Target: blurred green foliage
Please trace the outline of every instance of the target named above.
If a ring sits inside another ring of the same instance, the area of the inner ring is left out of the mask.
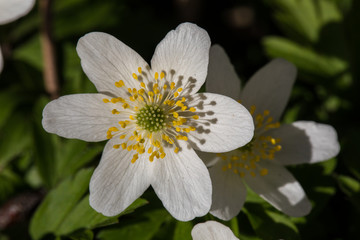
[[[193,1],[62,0],[52,2],[52,26],[61,95],[97,91],[83,72],[76,51],[77,39],[87,33],[93,31],[103,31],[112,34],[136,50],[149,62],[156,45],[168,31],[184,21],[194,22],[207,30],[213,42],[224,46],[241,78],[245,80],[270,59],[277,57],[286,58],[298,67],[298,78],[282,121],[287,123],[302,119],[322,122],[333,125],[337,129],[343,150],[336,159],[312,165],[303,165],[289,168],[303,186],[313,204],[313,210],[308,216],[300,218],[288,218],[250,191],[244,209],[237,218],[225,223],[243,240],[268,239],[357,239],[360,234],[360,166],[358,140],[360,133],[359,105],[360,49],[360,33],[358,29],[360,22],[360,2],[353,0],[271,0]],[[88,183],[93,169],[98,163],[104,144],[65,139],[45,132],[41,126],[42,109],[50,100],[43,83],[44,66],[40,33],[41,20],[37,4],[30,14],[12,23],[0,27],[0,41],[5,61],[4,69],[0,77],[0,208],[5,209],[18,197],[27,192],[40,192],[38,205],[25,206],[20,218],[14,219],[0,231],[0,239],[165,239],[184,240],[191,239],[190,231],[196,223],[215,218],[209,215],[185,223],[176,221],[164,209],[151,189],[119,216],[108,218],[92,210],[88,203]],[[244,9],[253,14],[242,15]]]

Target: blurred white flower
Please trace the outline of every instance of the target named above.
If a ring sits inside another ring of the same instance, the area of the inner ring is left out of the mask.
[[[27,14],[32,8],[34,6],[35,0],[0,0],[0,25],[6,24],[10,22],[14,21],[23,16]],[[2,71],[3,67],[3,60],[1,51],[1,47],[0,50],[0,72]]]
[[[214,216],[224,220],[229,220],[239,213],[246,199],[246,189],[245,184],[276,208],[290,216],[298,217],[308,214],[311,209],[311,205],[303,189],[293,176],[284,166],[288,165],[306,163],[314,163],[326,160],[337,155],[340,148],[335,129],[331,126],[310,121],[298,121],[291,124],[280,125],[278,121],[288,101],[296,75],[296,68],[290,63],[282,59],[275,59],[257,72],[247,83],[242,91],[240,91],[240,81],[224,50],[219,46],[214,45],[210,51],[209,69],[205,90],[226,95],[239,100],[250,111],[253,116],[255,127],[254,137],[247,145],[230,152],[217,154],[199,153],[201,158],[206,162],[207,166],[211,166],[210,173],[213,185],[213,192],[211,212]]]
[[[238,239],[233,233],[230,228],[218,222],[214,221],[206,221],[208,222],[196,224],[193,228],[191,232],[191,233],[193,240],[238,240]]]
[[[99,165],[92,176],[90,184],[90,205],[96,210],[108,216],[112,216],[121,212],[140,196],[151,185],[167,210],[176,218],[183,221],[190,220],[197,216],[205,215],[210,210],[212,188],[208,170],[193,149],[211,152],[226,152],[245,145],[252,139],[254,127],[250,113],[240,104],[228,97],[210,93],[196,93],[204,83],[207,74],[210,40],[206,31],[189,22],[178,26],[176,30],[169,32],[156,48],[150,67],[137,53],[120,41],[105,33],[89,33],[79,40],[77,47],[83,69],[100,93],[96,94],[80,94],[64,96],[49,103],[43,111],[43,126],[47,131],[68,138],[76,138],[88,141],[100,141],[108,139]]]

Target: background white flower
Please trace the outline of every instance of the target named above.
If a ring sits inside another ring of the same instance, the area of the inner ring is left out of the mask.
[[[293,176],[283,165],[320,162],[336,156],[340,148],[335,129],[328,125],[307,121],[298,121],[291,124],[280,125],[278,121],[288,101],[296,75],[296,68],[290,63],[282,59],[275,59],[257,72],[247,83],[244,89],[240,92],[240,82],[228,57],[221,47],[216,45],[211,48],[210,54],[209,71],[206,86],[207,91],[220,93],[240,100],[243,105],[248,108],[254,119],[255,131],[253,140],[242,148],[226,153],[219,154],[199,153],[201,158],[211,167],[209,171],[213,185],[213,201],[211,209],[212,214],[224,220],[228,220],[237,215],[245,202],[246,196],[246,189],[245,184],[276,208],[288,215],[296,217],[308,214],[311,209],[311,205],[303,189]]]
[[[193,240],[238,240],[238,239],[233,233],[230,228],[218,222],[214,221],[206,221],[208,222],[196,224],[193,228],[191,232],[191,233]]]
[[[49,103],[43,111],[43,126],[47,131],[68,138],[76,138],[88,141],[99,141],[110,139],[106,145],[99,165],[92,176],[90,184],[90,205],[96,210],[108,216],[116,215],[121,212],[140,196],[151,185],[167,210],[177,219],[186,221],[206,214],[210,209],[212,188],[208,170],[193,149],[212,152],[226,152],[244,145],[252,139],[254,126],[250,113],[240,104],[228,97],[210,93],[196,93],[204,83],[207,74],[210,40],[206,31],[189,22],[178,26],[176,30],[169,32],[158,45],[151,61],[151,68],[137,53],[117,39],[105,33],[89,33],[79,40],[77,47],[83,69],[100,93],[96,94],[80,94],[64,96]]]
[[[10,22],[14,21],[23,16],[27,14],[32,8],[34,6],[35,0],[0,0],[0,25],[6,24]],[[3,59],[1,49],[0,47],[0,72],[2,71],[3,67]]]

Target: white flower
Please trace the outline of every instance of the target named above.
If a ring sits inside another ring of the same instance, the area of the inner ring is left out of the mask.
[[[220,93],[239,100],[243,105],[248,108],[254,118],[255,130],[254,137],[250,143],[234,151],[219,154],[199,153],[201,158],[206,162],[208,166],[213,166],[209,169],[213,185],[213,194],[211,212],[214,216],[227,221],[237,215],[245,202],[246,194],[245,184],[276,208],[288,215],[296,217],[308,214],[311,209],[311,205],[303,189],[293,176],[284,166],[295,164],[320,162],[336,156],[340,149],[336,132],[332,126],[308,121],[298,121],[291,124],[280,125],[278,121],[287,103],[296,75],[296,68],[290,63],[282,59],[274,60],[260,70],[249,80],[244,88],[240,93],[240,82],[224,50],[219,46],[213,46],[210,51],[209,71],[206,86],[207,91]]]
[[[10,22],[14,21],[23,16],[27,14],[32,8],[34,6],[35,0],[0,0],[0,25],[6,24]],[[0,72],[2,71],[3,65],[3,60],[1,51],[1,47],[0,50]]]
[[[214,221],[206,221],[208,222],[196,224],[192,230],[191,233],[193,240],[238,240],[238,239],[233,233],[230,228],[218,222]]]
[[[207,74],[210,40],[206,31],[189,22],[178,26],[176,30],[169,32],[156,48],[150,67],[139,55],[119,40],[105,33],[89,33],[79,40],[77,49],[84,71],[100,93],[96,94],[80,94],[64,96],[49,103],[43,111],[43,126],[47,131],[68,138],[76,138],[88,141],[99,141],[110,139],[106,145],[99,165],[92,176],[90,184],[90,205],[96,210],[108,216],[112,216],[121,212],[140,196],[151,185],[167,210],[177,219],[186,221],[205,214],[210,210],[212,188],[208,170],[193,149],[211,152],[226,152],[244,145],[252,139],[254,127],[250,113],[240,104],[228,97],[210,93],[196,93],[204,82]]]

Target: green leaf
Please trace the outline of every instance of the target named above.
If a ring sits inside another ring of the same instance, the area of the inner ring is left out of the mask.
[[[36,68],[37,70],[42,71],[43,67],[43,62],[41,46],[40,41],[40,35],[36,35],[20,46],[14,49],[14,51],[13,56],[14,60],[19,60],[23,61]]]
[[[267,240],[284,239],[291,240],[295,240],[300,239],[297,227],[291,222],[290,218],[286,216],[281,213],[277,212],[267,209],[262,205],[254,203],[246,203],[244,211],[257,235],[262,239]]]
[[[77,231],[76,233],[70,235],[69,238],[73,240],[92,240],[94,236],[93,232],[90,230],[86,229],[86,230]]]
[[[66,139],[61,139],[56,146],[55,156],[56,174],[55,183],[62,179],[72,175],[76,172],[81,168],[93,160],[96,156],[102,152],[103,146],[99,144],[90,144],[86,142],[80,140]]]
[[[174,233],[174,237],[173,240],[192,240],[191,233],[193,226],[192,221],[186,222],[177,221],[176,224]]]
[[[278,24],[283,31],[293,39],[301,39],[306,42],[317,42],[320,27],[320,23],[318,18],[316,8],[313,0],[267,0],[268,5],[274,9],[274,16]]]
[[[322,55],[314,51],[309,48],[305,47],[294,42],[284,38],[271,36],[264,39],[263,44],[268,55],[273,58],[280,57],[285,59],[291,62],[297,66],[299,70],[305,73],[323,77],[335,77],[346,72],[348,68],[348,64],[347,62],[335,57]]]
[[[21,177],[16,174],[8,168],[2,169],[0,167],[0,202],[4,201],[6,199],[11,195],[13,194],[17,186],[19,186],[21,183]]]
[[[2,106],[0,108],[0,130],[5,123],[6,123],[7,119],[8,119],[18,103],[19,98],[17,97],[16,92],[11,90],[12,89],[8,89],[4,91],[1,91],[0,94],[0,102]]]
[[[11,117],[4,126],[4,127],[0,135],[0,169],[5,167],[8,163],[23,152],[25,148],[26,148],[30,145],[32,137],[32,131],[31,126],[28,121],[24,121],[24,116],[18,113]]]
[[[30,234],[35,239],[39,239],[45,235],[51,233],[57,236],[61,236],[71,234],[82,229],[90,229],[111,224],[116,223],[118,217],[131,212],[147,203],[147,201],[143,199],[138,199],[124,211],[116,216],[112,217],[106,217],[92,209],[89,204],[89,195],[83,196],[88,190],[89,181],[93,171],[92,169],[84,169],[79,171],[75,177],[71,177],[65,180],[48,194],[35,213],[31,221],[30,228]]]
[[[82,170],[74,177],[69,178],[64,181],[56,188],[49,193],[41,204],[36,211],[31,220],[30,227],[30,234],[33,239],[39,239],[43,236],[49,233],[54,233],[58,229],[61,224],[71,212],[79,201],[88,190],[89,181],[93,171],[91,168]]]
[[[336,178],[340,188],[349,198],[349,199],[354,206],[360,211],[360,182],[348,176],[342,175],[340,175],[336,177]]]
[[[112,217],[107,217],[99,213],[92,209],[89,205],[89,195],[88,195],[82,199],[66,217],[66,218],[55,232],[56,235],[66,235],[76,230],[85,228],[87,229],[91,229],[116,223],[119,216],[127,214],[135,210],[135,209],[144,205],[148,202],[143,199],[138,199],[132,204],[123,212],[116,216]]]
[[[123,224],[121,228],[117,228],[104,230],[100,232],[97,236],[98,239],[105,240],[132,239],[130,240],[150,240],[158,231],[163,223],[171,217],[165,209],[158,209],[154,210],[148,211],[139,216],[136,220],[130,220]]]

